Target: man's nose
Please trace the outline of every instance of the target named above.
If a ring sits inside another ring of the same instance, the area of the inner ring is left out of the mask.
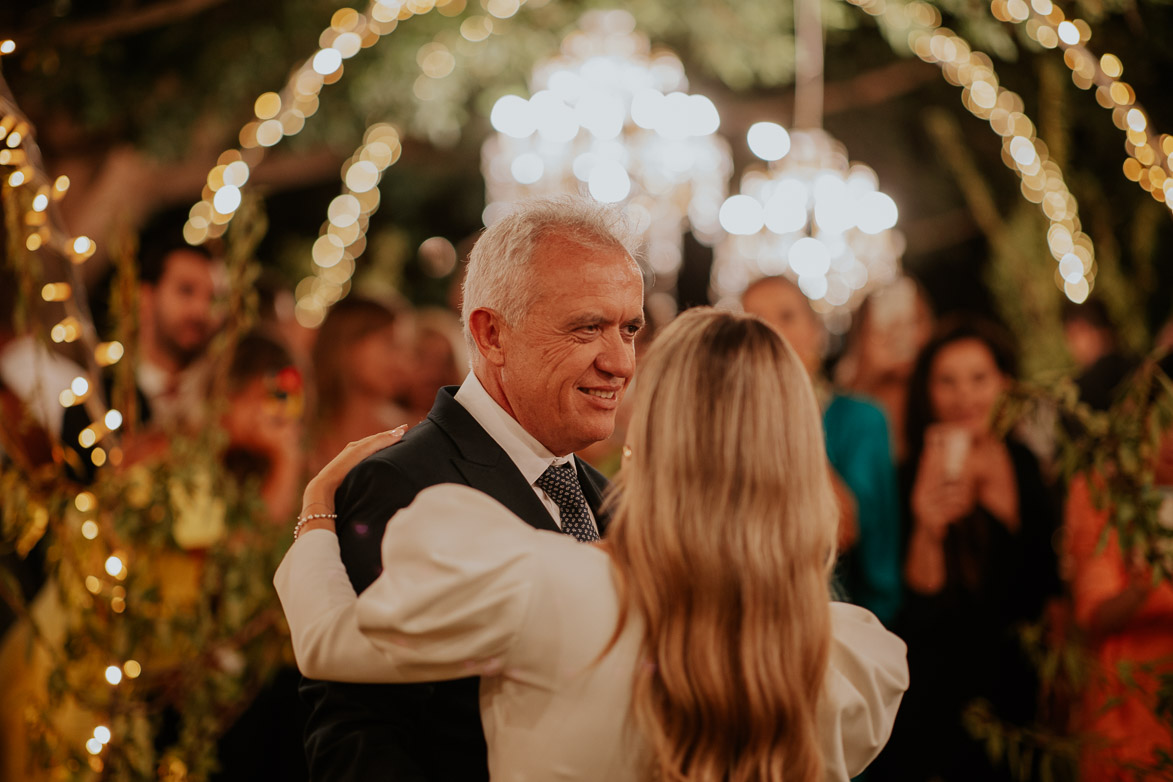
[[[635,366],[634,344],[615,332],[606,336],[595,362],[597,368],[603,373],[622,378],[629,378],[634,374]]]

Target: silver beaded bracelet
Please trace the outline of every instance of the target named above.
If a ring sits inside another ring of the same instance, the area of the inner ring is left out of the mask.
[[[293,531],[293,538],[296,542],[304,525],[311,520],[320,519],[337,519],[337,513],[323,513],[321,514],[313,514],[297,517],[297,523]]]

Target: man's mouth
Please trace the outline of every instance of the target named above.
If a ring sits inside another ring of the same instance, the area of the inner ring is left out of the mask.
[[[605,390],[585,388],[580,388],[580,390],[589,395],[595,396],[604,399],[614,399],[616,396],[617,390]]]

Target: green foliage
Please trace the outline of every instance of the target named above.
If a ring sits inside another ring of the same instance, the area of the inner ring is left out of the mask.
[[[88,777],[91,760],[83,744],[90,736],[74,734],[67,715],[82,711],[93,725],[108,725],[114,737],[101,755],[104,779],[154,779],[160,755],[156,745],[162,723],[172,717],[178,720],[179,740],[161,752],[185,764],[190,779],[202,779],[213,770],[215,742],[287,655],[287,641],[269,581],[282,552],[283,532],[267,522],[255,485],[242,484],[217,463],[222,436],[212,428],[195,440],[173,440],[165,454],[123,470],[103,470],[86,490],[61,482],[36,490],[13,467],[0,471],[2,530],[0,548],[12,551],[26,529],[48,518],[48,589],[57,608],[50,621],[64,627],[59,637],[37,631],[38,644],[51,660],[45,700],[36,704],[40,719],[30,727],[37,741],[37,759],[45,768],[73,766]],[[124,666],[130,659],[141,665],[141,675],[112,686],[104,680],[107,665]],[[126,569],[109,574],[108,557],[116,556]]]
[[[1158,512],[1164,497],[1154,484],[1154,462],[1161,440],[1173,430],[1173,383],[1151,359],[1134,374],[1110,409],[1100,413],[1079,400],[1077,387],[1067,378],[1048,382],[1016,384],[1002,399],[995,413],[995,429],[1003,434],[1023,420],[1037,420],[1042,410],[1057,412],[1056,465],[1064,486],[1077,476],[1085,478],[1094,507],[1109,511],[1099,546],[1105,545],[1109,534],[1115,534],[1124,561],[1143,561],[1151,570],[1154,585],[1173,579],[1173,531],[1161,522]],[[975,736],[984,740],[993,757],[1005,755],[1011,766],[1023,762],[1032,747],[1038,752],[1040,778],[1056,778],[1054,764],[1075,763],[1084,737],[1072,737],[1036,726],[1024,728],[999,722],[986,705],[976,704],[967,711],[967,726]],[[1045,686],[1064,686],[1079,694],[1093,674],[1078,639],[1069,639],[1049,649],[1043,642],[1042,630],[1036,627],[1025,630],[1022,638]],[[1169,660],[1121,661],[1111,673],[1125,687],[1153,700],[1153,714],[1173,731],[1173,674],[1169,673]],[[1139,779],[1167,778],[1173,767],[1167,752],[1157,752],[1151,765],[1124,768]],[[1121,701],[1117,696],[1100,705],[1101,713],[1117,707]],[[1008,749],[1017,745],[1023,749],[1015,754]]]
[[[222,459],[228,437],[217,426],[206,426],[194,433],[163,436],[148,432],[104,442],[111,460],[86,487],[72,482],[60,460],[30,470],[19,463],[0,465],[0,552],[24,556],[44,538],[47,582],[34,607],[26,606],[11,574],[0,568],[0,596],[13,606],[29,636],[24,680],[33,684],[26,714],[30,753],[38,767],[60,771],[63,779],[204,780],[216,769],[215,743],[280,666],[291,662],[287,631],[270,580],[284,549],[286,528],[271,524],[256,481],[227,472]],[[255,312],[253,253],[267,226],[258,201],[248,198],[227,236],[225,252],[229,286],[227,325],[210,348],[210,361],[221,368]],[[124,240],[117,251],[118,273],[111,299],[122,339],[134,346],[134,242]],[[113,738],[97,754],[85,746],[98,724],[108,727]],[[32,290],[41,282],[36,268],[20,268],[23,287]],[[124,674],[119,684],[108,684],[106,670],[114,665]],[[208,404],[212,421],[223,403],[217,391]],[[131,367],[129,354],[120,366]]]
[[[1166,528],[1157,516],[1163,497],[1155,485],[1153,464],[1162,436],[1173,428],[1173,383],[1151,359],[1124,386],[1124,391],[1109,410],[1098,413],[1079,400],[1076,386],[1066,379],[1050,383],[1028,383],[1016,385],[1004,398],[995,414],[997,428],[1005,433],[1017,422],[1045,407],[1059,411],[1059,424],[1056,429],[1056,464],[1064,483],[1079,475],[1086,477],[1093,504],[1100,509],[1111,509],[1104,534],[1115,532],[1124,560],[1140,559],[1152,567],[1154,583],[1173,578],[1173,529]]]

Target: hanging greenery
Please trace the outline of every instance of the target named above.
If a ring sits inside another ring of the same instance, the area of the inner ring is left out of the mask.
[[[216,768],[216,742],[281,666],[292,664],[285,623],[271,587],[271,576],[283,552],[287,530],[271,523],[256,480],[233,475],[223,464],[227,435],[213,424],[188,435],[168,437],[141,431],[110,447],[110,461],[87,486],[71,480],[61,457],[28,470],[28,460],[16,459],[0,468],[0,552],[25,557],[43,538],[46,584],[34,602],[26,605],[16,581],[0,567],[0,593],[22,620],[6,644],[7,697],[20,699],[5,737],[10,749],[25,749],[31,778],[64,771],[68,779],[144,780],[148,779],[203,780]],[[248,199],[229,235],[225,254],[230,286],[227,325],[209,349],[213,366],[222,367],[253,318],[255,265],[252,255],[266,228],[260,205]],[[125,245],[112,298],[122,337],[134,345],[133,245]],[[212,382],[206,420],[215,421],[224,407],[223,370]],[[38,290],[37,265],[25,263],[17,271],[23,287]],[[132,461],[131,450],[148,455]]]

